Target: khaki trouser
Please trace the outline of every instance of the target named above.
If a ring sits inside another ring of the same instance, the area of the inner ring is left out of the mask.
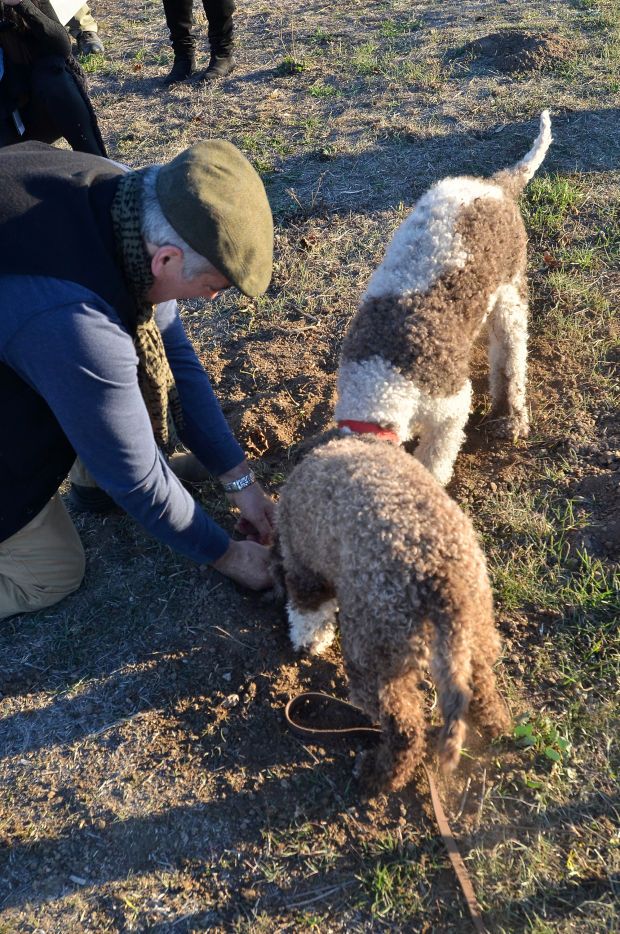
[[[77,532],[58,493],[28,525],[0,544],[0,620],[17,613],[33,611],[55,604],[79,587],[84,576],[85,564],[84,551]],[[176,453],[169,458],[170,467],[180,479],[190,482],[203,482],[210,474],[192,453]],[[78,457],[73,464],[69,476],[71,482],[82,487],[97,488],[96,482]]]
[[[0,621],[16,613],[34,611],[53,605],[78,588],[84,576],[85,564],[84,551],[77,532],[60,497],[57,493],[38,515],[22,529],[0,544]]]
[[[87,31],[98,32],[97,24],[93,17],[89,5],[85,4],[78,9],[67,25],[70,33],[74,38],[82,31]]]

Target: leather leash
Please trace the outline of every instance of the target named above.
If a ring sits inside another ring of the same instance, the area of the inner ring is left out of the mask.
[[[355,738],[378,740],[381,733],[380,728],[370,724],[362,710],[354,705],[335,697],[318,692],[306,692],[292,698],[287,702],[284,712],[286,722],[292,731],[308,740],[325,741]],[[435,781],[429,769],[423,765],[429,785],[431,801],[436,822],[444,845],[467,905],[474,928],[479,934],[488,934],[475,893],[470,875],[462,858],[442,805]],[[324,707],[328,704],[350,718],[354,725],[331,728],[308,726],[297,718],[299,708],[314,703]]]

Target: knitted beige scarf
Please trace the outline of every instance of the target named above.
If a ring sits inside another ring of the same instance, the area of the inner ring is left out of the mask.
[[[141,229],[143,172],[132,172],[121,176],[111,207],[111,214],[116,241],[117,254],[122,267],[127,287],[135,302],[136,322],[134,344],[138,359],[138,382],[151,422],[157,444],[168,453],[178,444],[178,433],[183,427],[182,407],[171,369],[166,356],[162,337],[154,316],[154,307],[145,297],[153,283],[150,258],[146,249]]]

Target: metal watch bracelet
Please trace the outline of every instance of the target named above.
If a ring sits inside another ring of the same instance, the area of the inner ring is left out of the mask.
[[[223,490],[227,493],[232,493],[239,492],[253,484],[256,480],[256,477],[253,471],[249,469],[248,473],[239,478],[223,484]]]

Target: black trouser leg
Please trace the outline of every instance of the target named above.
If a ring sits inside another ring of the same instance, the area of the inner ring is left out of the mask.
[[[175,54],[192,58],[195,50],[195,39],[192,33],[193,22],[192,5],[192,0],[163,0],[164,11],[173,49]]]
[[[208,36],[212,53],[220,55],[230,54],[233,44],[233,13],[235,9],[234,0],[203,0],[203,4],[208,23]]]
[[[105,156],[100,143],[92,115],[75,78],[63,63],[39,61],[33,67],[31,81],[32,99],[23,116],[28,138],[49,142],[63,136],[74,150],[99,155]]]

